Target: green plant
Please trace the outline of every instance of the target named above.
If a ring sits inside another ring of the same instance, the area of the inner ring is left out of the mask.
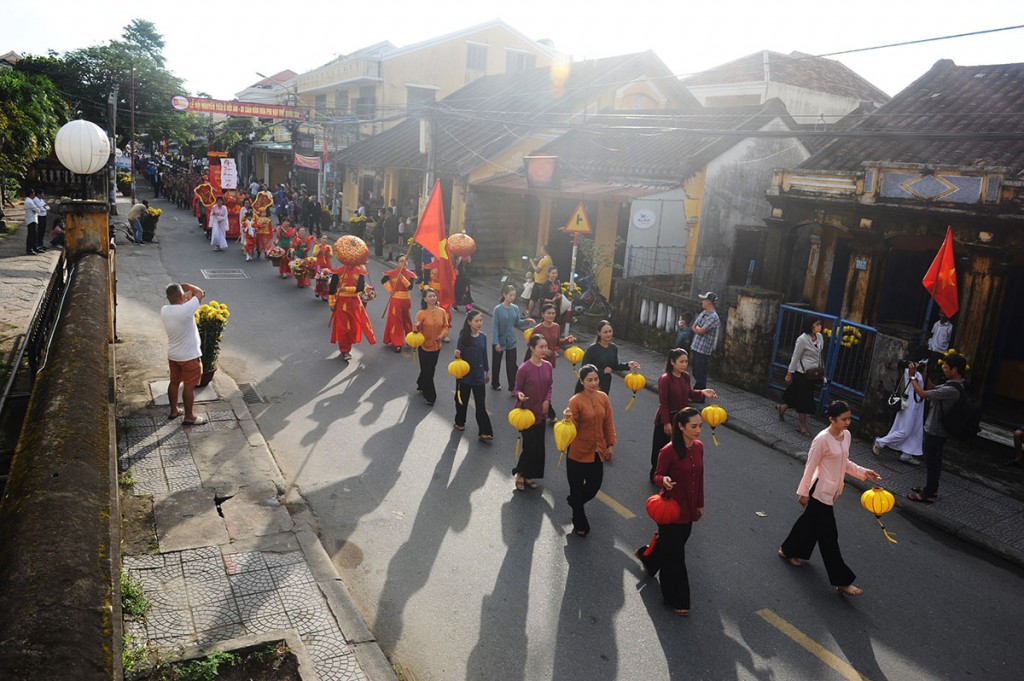
[[[579,250],[578,254],[580,263],[579,269],[598,277],[603,270],[610,267],[614,273],[622,269],[622,266],[614,262],[616,251],[625,243],[621,237],[616,236],[614,243],[598,245],[591,237],[580,237],[579,242]]]
[[[132,469],[129,469],[119,474],[118,479],[119,485],[130,488],[130,487],[134,486],[135,482],[132,472]]]
[[[147,646],[139,644],[131,634],[124,634],[123,639],[123,643],[121,656],[122,668],[126,676],[132,672],[138,670],[146,661],[149,655],[149,651]]]
[[[122,567],[120,585],[121,604],[123,612],[134,618],[141,619],[145,616],[151,605],[144,593],[141,583],[131,578]]]
[[[227,652],[214,652],[206,657],[192,661],[178,668],[173,677],[185,681],[215,681],[218,674],[219,668],[223,663],[232,666],[237,665],[241,660],[238,656]]]

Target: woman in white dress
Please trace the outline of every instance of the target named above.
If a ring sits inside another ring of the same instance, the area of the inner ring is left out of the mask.
[[[882,448],[887,447],[900,452],[899,461],[915,466],[919,465],[922,452],[924,417],[924,399],[918,396],[910,385],[910,368],[904,368],[896,392],[906,402],[906,407],[897,413],[888,434],[875,440],[872,450],[875,455],[880,455]],[[920,373],[915,370],[914,376],[920,385],[924,380]]]
[[[226,234],[228,229],[228,213],[223,197],[217,197],[215,205],[211,207],[210,211],[209,220],[211,228],[211,243],[215,251],[220,251],[227,248]]]

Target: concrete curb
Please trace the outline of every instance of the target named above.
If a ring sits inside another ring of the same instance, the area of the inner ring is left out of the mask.
[[[366,624],[361,612],[355,604],[317,534],[315,521],[298,488],[289,489],[273,455],[235,381],[224,372],[218,372],[215,382],[222,399],[230,405],[253,453],[265,455],[268,459],[279,494],[286,497],[285,502],[295,526],[293,532],[319,588],[323,593],[345,639],[367,677],[375,681],[398,680],[391,664]]]

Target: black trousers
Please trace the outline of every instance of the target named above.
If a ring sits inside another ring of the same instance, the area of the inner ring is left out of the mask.
[[[43,247],[45,238],[47,234],[47,215],[40,215],[38,218],[38,226],[35,246],[38,248]]]
[[[34,222],[26,225],[26,253],[30,255],[37,246],[39,236],[38,236],[41,231],[37,223]]]
[[[541,420],[533,426],[522,432],[522,449],[518,460],[512,471],[513,474],[521,475],[528,479],[543,478],[545,465],[545,439],[546,421]]]
[[[590,528],[584,507],[586,503],[593,499],[600,490],[603,479],[603,461],[595,451],[593,461],[589,462],[579,462],[567,457],[566,462],[567,479],[570,491],[568,502],[572,509],[574,530],[589,532]]]
[[[816,500],[813,496],[809,496],[808,504],[780,548],[786,556],[806,560],[810,558],[814,548],[817,544],[831,584],[838,587],[851,585],[855,579],[855,573],[844,563],[838,543],[838,531],[836,526],[833,507]]]
[[[675,524],[659,524],[657,539],[650,555],[641,558],[648,574],[653,577],[660,572],[660,582],[664,603],[674,609],[690,610],[690,593],[687,568],[685,562],[685,547],[692,530],[692,523],[679,523]]]
[[[942,456],[946,438],[941,437],[925,432],[923,436],[922,449],[926,473],[926,482],[923,493],[924,497],[932,497],[937,494],[942,466]]]
[[[456,409],[455,424],[464,427],[466,423],[469,399],[472,394],[475,406],[475,414],[478,427],[479,435],[493,435],[492,426],[486,408],[486,384],[474,385],[468,385],[464,382],[458,381],[457,395],[461,396],[461,405],[456,398]]]
[[[516,360],[516,347],[504,349],[501,353],[495,350],[492,344],[492,379],[491,383],[494,388],[500,387],[500,369],[502,357],[504,354],[507,386],[510,391],[515,385],[516,375],[518,367]]]
[[[436,389],[434,381],[434,377],[437,363],[440,355],[440,351],[427,351],[419,346],[417,353],[420,366],[420,371],[417,381],[417,388],[422,391],[425,400],[430,403],[435,403],[437,396]]]
[[[657,465],[658,457],[662,448],[670,442],[671,438],[664,433],[663,425],[655,424],[652,441],[651,464],[649,478],[652,483]]]

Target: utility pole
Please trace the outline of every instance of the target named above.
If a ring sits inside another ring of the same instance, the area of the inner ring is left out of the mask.
[[[136,201],[134,170],[134,157],[136,152],[134,115],[135,107],[135,92],[134,65],[131,69],[130,88],[130,127],[131,153],[129,157],[130,161],[131,185],[131,202],[133,206]]]
[[[118,84],[112,80],[112,89],[108,98],[108,134],[112,156],[108,176],[108,182],[107,195],[109,203],[109,215],[117,215],[116,188],[116,159],[117,155],[116,138],[116,129],[117,99],[119,88]]]

